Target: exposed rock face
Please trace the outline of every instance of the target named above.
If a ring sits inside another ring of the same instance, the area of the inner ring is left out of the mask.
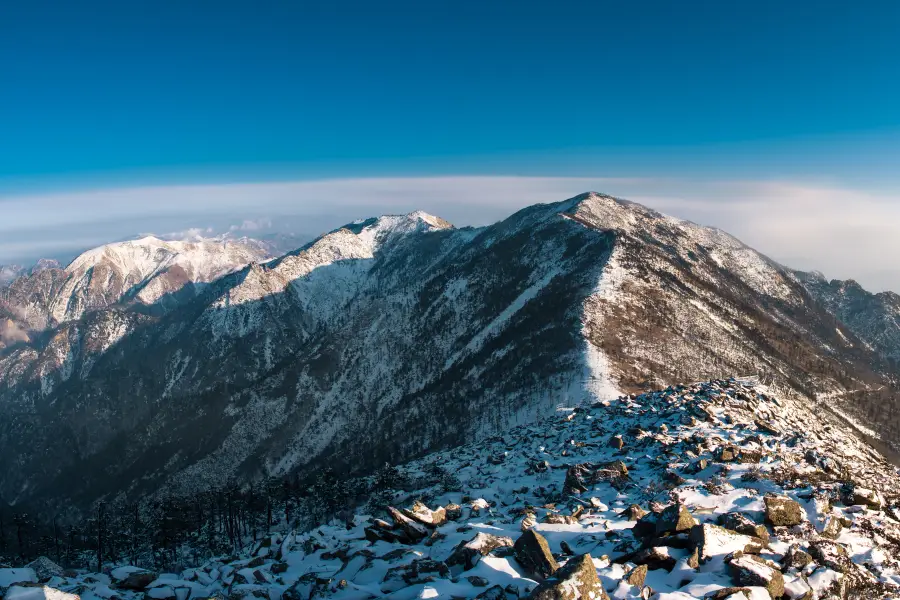
[[[251,264],[221,277],[182,264],[166,242],[151,250],[106,247],[63,269],[47,269],[3,291],[8,303],[28,308],[27,323],[52,327],[0,354],[0,401],[12,418],[0,420],[0,495],[54,509],[85,507],[107,489],[134,495],[202,490],[226,481],[311,472],[328,456],[337,470],[361,472],[502,432],[512,424],[532,422],[562,401],[570,405],[665,385],[749,372],[770,375],[781,389],[839,407],[845,391],[884,386],[893,367],[843,329],[792,273],[722,232],[668,217],[638,205],[594,193],[553,204],[530,207],[491,227],[459,230],[424,212],[352,223],[274,261]],[[621,455],[656,432],[643,423],[624,430],[606,430],[596,444],[622,435]],[[700,408],[682,416],[687,423],[708,418]],[[688,472],[672,472],[665,484],[677,487]],[[66,475],[74,470],[91,475],[73,483]],[[739,457],[763,457],[744,446]],[[77,502],[62,504],[61,491]]]

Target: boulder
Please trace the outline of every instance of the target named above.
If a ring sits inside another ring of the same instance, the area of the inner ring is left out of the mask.
[[[627,508],[623,511],[619,513],[619,516],[624,516],[630,521],[638,521],[648,513],[639,506],[634,503]],[[655,523],[654,528],[655,530]]]
[[[402,529],[407,536],[415,543],[423,539],[428,536],[428,530],[421,524],[404,515],[400,511],[393,507],[388,507],[388,511],[396,527]]]
[[[811,563],[813,559],[809,554],[801,549],[798,545],[794,544],[789,547],[782,560],[782,565],[784,569],[792,568],[801,569],[805,567]]]
[[[512,547],[514,543],[512,539],[507,537],[496,536],[484,533],[478,533],[475,537],[468,541],[462,542],[456,546],[446,562],[450,566],[462,565],[463,570],[468,570],[472,568],[480,562],[481,558],[488,555],[497,548]]]
[[[589,491],[584,484],[584,476],[587,474],[588,470],[584,465],[578,464],[568,468],[565,479],[563,489],[563,493],[567,495],[579,495]]]
[[[136,591],[142,591],[158,578],[158,573],[140,568],[127,566],[115,569],[111,572],[111,576],[116,585],[121,589]]]
[[[821,533],[821,536],[833,540],[838,538],[843,528],[841,520],[834,516],[830,516],[827,521],[826,524]]]
[[[760,539],[735,532],[712,524],[705,523],[691,528],[690,538],[699,552],[699,559],[704,562],[715,556],[720,556],[738,552],[743,553],[759,553],[764,546]]]
[[[507,596],[503,587],[499,585],[496,585],[476,596],[474,600],[506,600]]]
[[[853,564],[845,549],[839,543],[829,540],[817,540],[809,543],[809,555],[818,563],[833,570],[846,574],[852,570]]]
[[[767,528],[763,525],[755,522],[742,513],[732,512],[720,516],[718,519],[718,524],[723,527],[741,534],[753,537],[758,538],[766,545],[768,545],[770,538]]]
[[[688,531],[694,526],[695,522],[691,514],[683,504],[679,503],[675,503],[667,507],[660,513],[655,525],[655,531],[656,535],[676,533],[684,531]]]
[[[766,521],[774,526],[792,526],[800,524],[803,519],[803,511],[800,505],[795,501],[785,497],[775,496],[767,496],[764,498],[765,506],[765,515]]]
[[[63,577],[63,569],[48,558],[44,556],[41,556],[36,559],[25,566],[25,568],[29,568],[33,570],[39,582],[45,582],[54,577]]]
[[[670,572],[675,566],[677,561],[670,553],[669,548],[665,546],[655,546],[653,547],[645,548],[638,551],[630,557],[630,561],[638,565],[645,565],[651,570],[656,570],[663,569]]]
[[[649,569],[647,565],[639,565],[630,571],[625,578],[625,582],[631,585],[642,589]]]
[[[542,579],[551,576],[559,567],[551,552],[548,544],[545,538],[533,530],[528,530],[517,539],[514,545],[514,552],[516,560],[530,573]]]
[[[414,560],[410,563],[389,569],[384,576],[381,588],[382,592],[389,593],[411,585],[431,582],[438,578],[446,578],[450,576],[450,570],[445,563],[424,558]]]
[[[608,446],[616,449],[620,449],[624,447],[624,438],[620,435],[615,435],[610,438],[608,442]]]
[[[741,555],[730,560],[728,564],[735,582],[741,586],[755,586],[764,587],[773,600],[780,599],[784,594],[784,579],[781,572],[758,557],[750,555]]]
[[[878,511],[882,509],[884,502],[880,495],[876,491],[869,489],[858,487],[854,487],[853,492],[853,504],[858,505],[863,505],[872,510]]]
[[[410,509],[403,509],[402,512],[405,516],[423,525],[434,528],[439,527],[447,522],[448,518],[446,509],[440,507],[433,511],[417,500]]]
[[[555,572],[552,577],[545,580],[533,591],[530,597],[533,600],[578,600],[582,599],[605,600],[610,600],[597,576],[597,572],[590,554],[583,554],[572,558],[562,567]]]

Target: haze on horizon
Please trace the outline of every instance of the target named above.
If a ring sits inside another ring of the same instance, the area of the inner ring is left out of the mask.
[[[678,217],[720,227],[789,267],[822,270],[828,277],[856,279],[875,292],[900,286],[900,110],[900,81],[895,77],[900,5],[884,0],[853,7],[837,2],[694,3],[690,9],[662,0],[636,6],[581,2],[551,7],[541,3],[352,3],[133,3],[99,2],[8,5],[0,11],[0,53],[16,59],[0,62],[0,264],[70,256],[85,248],[145,233],[190,236],[233,231],[255,236],[286,232],[307,238],[360,217],[422,209],[461,225],[485,225],[531,203],[557,201],[590,189],[625,197]]]

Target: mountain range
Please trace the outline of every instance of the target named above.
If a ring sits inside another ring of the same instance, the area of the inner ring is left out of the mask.
[[[779,393],[838,416],[856,432],[891,452],[898,439],[894,391],[900,347],[897,295],[868,293],[853,282],[833,282],[781,266],[724,232],[666,216],[640,205],[590,192],[555,204],[531,206],[487,228],[459,228],[423,212],[353,222],[275,258],[265,245],[249,239],[176,242],[150,238],[108,245],[85,253],[69,264],[20,273],[0,290],[0,403],[8,416],[0,422],[0,501],[74,514],[102,498],[192,492],[235,481],[311,471],[322,466],[363,474],[386,462],[394,464],[530,423],[556,408],[684,382],[756,374]]]

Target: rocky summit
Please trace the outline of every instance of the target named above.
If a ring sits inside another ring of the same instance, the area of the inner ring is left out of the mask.
[[[873,599],[900,598],[900,482],[896,468],[830,416],[789,398],[778,397],[754,380],[731,379],[669,387],[664,390],[558,409],[555,414],[482,441],[433,454],[399,467],[406,480],[424,482],[438,466],[452,475],[437,483],[387,492],[385,512],[376,515],[354,514],[304,532],[281,531],[247,543],[238,555],[221,556],[175,573],[161,573],[123,564],[108,565],[102,573],[57,570],[48,560],[26,568],[0,570],[7,598],[50,598],[183,600],[190,598],[301,600],[317,598],[423,598],[532,599],[775,600]]]

